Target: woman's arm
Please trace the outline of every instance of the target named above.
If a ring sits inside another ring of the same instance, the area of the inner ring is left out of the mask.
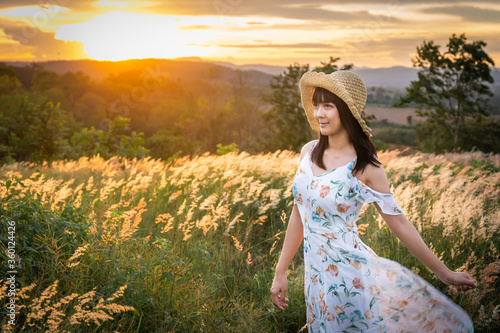
[[[275,271],[275,275],[272,286],[270,290],[272,296],[272,300],[275,306],[282,310],[287,306],[288,299],[286,298],[286,294],[288,283],[286,276],[287,269],[299,247],[303,238],[303,227],[300,214],[297,205],[294,205],[289,221],[284,242],[282,251]],[[314,144],[314,141],[310,141],[301,149],[300,161],[301,161]]]
[[[454,286],[458,291],[468,290],[475,287],[475,281],[465,272],[454,272],[448,269],[434,254],[427,246],[411,222],[403,215],[391,215],[382,213],[379,206],[375,204],[379,212],[391,230],[410,251],[413,255],[441,279],[445,283]],[[375,167],[370,164],[358,178],[364,183],[374,190],[383,193],[390,193],[390,189],[384,169],[381,167]]]
[[[475,287],[475,281],[465,272],[454,272],[447,268],[434,254],[427,246],[422,239],[418,232],[413,225],[404,215],[390,215],[382,213],[378,205],[377,208],[391,230],[411,252],[419,260],[434,273],[445,283],[454,286],[457,290],[462,291],[468,290]]]
[[[286,274],[288,267],[297,251],[303,239],[303,228],[300,214],[296,205],[294,205],[289,221],[283,247],[280,258],[275,271],[275,275],[272,286],[270,290],[273,303],[281,310],[288,306],[286,303],[288,300],[286,297],[286,293],[288,285]]]

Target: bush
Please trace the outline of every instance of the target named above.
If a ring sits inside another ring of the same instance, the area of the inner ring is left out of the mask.
[[[486,119],[478,121],[467,121],[462,128],[461,140],[460,145],[461,149],[468,151],[474,150],[478,150],[485,152],[500,153],[500,124],[492,120]]]
[[[58,105],[54,106],[50,101],[43,105],[44,106],[29,102],[26,97],[22,97],[19,102],[17,109],[10,117],[0,118],[0,121],[4,127],[0,137],[0,145],[8,147],[3,150],[2,160],[7,161],[12,158],[18,161],[27,161],[25,160],[40,162],[45,160],[49,161],[53,160],[60,149],[64,131],[63,126],[63,111],[59,109]]]
[[[233,152],[238,153],[239,151],[238,147],[236,143],[232,143],[228,145],[223,146],[221,143],[217,144],[217,155],[224,155]]]
[[[417,137],[416,132],[414,128],[406,127],[394,127],[385,127],[381,129],[377,134],[377,139],[378,139],[386,143],[389,143],[399,145],[413,146],[416,142]]]
[[[145,144],[146,148],[150,151],[153,158],[159,158],[167,160],[173,157],[177,157],[185,155],[191,155],[198,151],[201,144],[195,141],[189,140],[180,135],[175,135],[172,131],[166,130],[160,130],[151,137],[147,138]]]
[[[500,142],[500,124],[489,119],[484,119],[477,121],[470,119],[460,126],[459,146],[458,149],[464,151],[479,150],[486,153],[500,153],[500,148],[497,142]],[[453,139],[451,133],[444,128],[440,126],[432,119],[417,124],[417,148],[424,152],[431,152],[442,153],[446,151],[453,151]]]
[[[66,153],[60,158],[78,158],[82,156],[92,156],[98,154],[104,158],[107,159],[114,155],[130,158],[142,158],[149,155],[148,149],[144,147],[145,140],[142,133],[137,133],[133,130],[130,135],[123,134],[129,130],[130,119],[118,116],[113,119],[106,130],[96,129],[92,127],[89,129],[85,128],[71,136],[71,144]]]

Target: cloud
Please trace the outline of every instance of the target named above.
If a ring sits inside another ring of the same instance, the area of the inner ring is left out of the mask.
[[[446,46],[451,36],[439,36],[439,38],[435,38],[423,35],[421,36],[398,36],[395,34],[381,37],[361,45],[345,43],[342,56],[339,54],[344,61],[348,61],[356,63],[368,64],[371,62],[383,61],[387,66],[396,65],[412,66],[411,60],[417,53],[417,46],[422,45],[426,41],[434,40],[436,44],[441,46],[440,49],[443,53],[447,49]],[[489,48],[489,45],[500,45],[500,36],[487,35],[476,35],[473,37],[467,36],[469,42],[477,40],[485,40],[489,43],[485,50],[493,59],[497,58],[500,48],[494,46]],[[381,66],[377,63],[377,65],[371,65],[371,67]]]
[[[302,20],[306,19],[319,20],[336,20],[363,19],[372,18],[376,16],[364,11],[345,11],[339,10],[333,11],[322,8],[322,6],[339,5],[339,9],[345,8],[345,2],[339,1],[318,0],[313,4],[306,4],[301,0],[290,1],[280,0],[271,2],[267,0],[195,0],[174,2],[170,1],[148,1],[142,2],[130,0],[112,1],[80,0],[76,1],[66,0],[1,0],[0,9],[17,8],[21,7],[36,6],[47,9],[49,5],[67,8],[74,12],[89,12],[100,13],[111,8],[118,8],[119,10],[168,15],[209,16],[227,16],[246,17],[258,15],[268,17],[278,17]],[[374,4],[387,4],[387,0],[358,0],[349,3]],[[402,3],[411,0],[401,0]]]
[[[163,3],[153,6],[148,9],[155,12],[172,15],[216,16],[241,17],[264,17],[281,18],[305,21],[327,22],[329,23],[342,22],[363,21],[372,20],[397,22],[399,19],[385,15],[375,15],[370,13],[366,10],[332,10],[322,7],[321,2],[324,5],[331,5],[330,1],[320,1],[316,4],[304,4],[303,1],[272,1],[256,0],[224,1],[220,0],[210,1],[199,1],[180,2],[176,2],[174,7],[171,3]],[[258,22],[253,21],[252,24],[258,24]],[[234,2],[234,6],[229,4]]]
[[[38,6],[42,8],[46,8],[49,6],[58,6],[78,10],[87,10],[91,9],[96,1],[94,0],[79,0],[77,1],[71,0],[13,0],[2,0],[0,3],[0,9],[14,8],[17,7]]]
[[[435,0],[352,0],[347,3],[343,0],[315,0],[313,4],[307,4],[302,0],[276,0],[272,1],[266,0],[191,0],[174,2],[166,1],[158,1],[145,10],[151,10],[155,12],[169,15],[220,16],[250,17],[254,16],[277,17],[304,20],[308,19],[321,21],[330,20],[337,20],[346,21],[350,19],[370,19],[378,16],[369,13],[368,10],[378,8],[389,13],[421,5],[437,4]],[[442,0],[440,4],[455,4],[472,5],[474,1]],[[482,4],[498,4],[498,0],[482,0]],[[360,7],[367,10],[362,11],[350,9],[356,7]],[[328,10],[323,7],[327,6],[335,10]]]
[[[216,46],[220,47],[224,47],[245,48],[289,48],[300,49],[304,48],[309,49],[331,49],[333,44],[321,43],[306,43],[284,44],[274,44],[270,42],[266,44],[220,44]]]
[[[179,26],[178,29],[181,30],[212,30],[220,28],[218,26],[204,25],[188,25],[186,26]]]
[[[442,7],[436,7],[426,8],[419,11],[429,14],[443,14],[447,15],[460,16],[464,21],[485,23],[486,22],[500,23],[500,11],[492,9],[484,9],[476,7],[468,6],[446,6]]]
[[[271,5],[263,6],[252,6],[251,9],[247,8],[246,10],[251,12],[248,15],[278,17],[289,19],[294,19],[304,21],[318,21],[330,23],[374,20],[378,19],[387,21],[389,17],[381,15],[373,15],[366,11],[335,11],[326,9],[316,5],[311,5],[289,6],[272,3]]]
[[[275,16],[280,13],[275,10],[297,7],[296,8],[304,7],[304,1],[300,0],[204,0],[176,1],[144,1],[130,0],[108,1],[86,0],[2,0],[0,3],[0,9],[28,6],[59,6],[68,8],[72,10],[85,11],[92,11],[107,4],[111,5],[115,4],[118,8],[142,8],[140,12],[148,11],[157,14],[207,16],[215,15],[244,16],[252,15],[256,12],[268,12],[269,15]],[[402,7],[409,5],[415,5],[436,4],[436,0],[353,0],[348,3],[349,5],[386,6],[391,8]],[[324,5],[333,6],[337,5],[339,9],[346,7],[346,1],[342,0],[315,0],[313,5],[305,5],[311,7]],[[439,4],[457,4],[472,5],[475,1],[445,0],[441,0]],[[488,4],[498,4],[498,0],[482,0],[481,3]]]
[[[126,1],[107,1],[104,0],[93,3],[94,8],[95,7],[110,7],[121,8],[133,6],[142,7],[146,6],[147,7],[152,5],[152,3],[148,1],[136,1],[132,0]]]
[[[321,6],[338,6],[339,11],[346,7],[346,1],[342,0],[315,0],[313,4],[307,4],[302,0],[276,0],[272,1],[266,0],[192,0],[188,1],[160,1],[152,4],[151,8],[164,14],[177,15],[187,15],[204,16],[219,15],[238,16],[242,17],[265,13],[274,17],[288,17],[289,13],[295,17],[303,10],[316,7],[321,10]],[[416,5],[435,4],[436,0],[401,0],[397,1],[383,0],[353,0],[348,2],[348,6],[355,5],[376,6],[383,6],[394,9],[404,7],[410,5]],[[455,4],[459,3],[468,4],[473,4],[473,1],[441,0],[440,4]],[[497,4],[499,0],[483,0],[482,3],[486,3]],[[300,18],[306,18],[308,13],[304,12]],[[280,10],[285,11],[280,14]]]
[[[45,57],[54,59],[87,57],[80,42],[57,40],[53,31],[57,31],[57,38],[76,39],[74,34],[63,35],[62,31],[71,23],[91,21],[99,14],[115,11],[120,13],[166,15],[168,20],[178,19],[174,25],[185,36],[193,36],[189,41],[184,38],[183,42],[191,45],[219,47],[217,57],[268,57],[276,62],[305,56],[301,59],[314,59],[332,54],[348,56],[356,63],[364,62],[381,64],[391,62],[411,64],[408,59],[425,40],[434,40],[444,48],[452,32],[460,33],[466,32],[469,40],[484,40],[488,43],[487,52],[498,60],[500,41],[500,8],[497,0],[484,0],[480,2],[453,0],[362,0],[343,1],[339,0],[316,0],[309,2],[302,0],[209,0],[169,1],[152,0],[141,2],[137,0],[121,1],[75,0],[1,0],[0,9],[15,8],[28,13],[15,24],[12,20],[8,25],[0,18],[0,36],[2,28],[8,36],[0,38],[0,57],[6,59],[7,54],[12,54],[13,46],[18,48],[17,54],[27,54],[40,59]],[[69,9],[53,16],[48,24],[31,27],[27,23],[35,12],[56,10],[50,5]],[[134,30],[134,34],[143,34],[145,39],[149,35],[137,25],[128,23]],[[82,34],[93,37],[89,30],[83,30]],[[101,38],[104,28],[98,32]],[[106,20],[106,28],[110,25]]]
[[[28,53],[33,59],[69,59],[88,58],[88,56],[83,50],[83,44],[75,41],[64,41],[55,38],[55,32],[45,32],[38,28],[24,23],[15,23],[2,20],[0,23],[5,34],[10,40],[18,43],[9,43],[9,47],[13,52],[8,53],[22,55],[25,59]]]

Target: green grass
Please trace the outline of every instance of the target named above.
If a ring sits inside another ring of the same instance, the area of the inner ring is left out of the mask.
[[[285,234],[287,217],[292,207],[291,184],[296,170],[297,156],[293,154],[251,155],[230,153],[222,156],[205,155],[192,160],[182,159],[172,162],[115,159],[113,163],[95,159],[72,164],[61,162],[48,167],[17,165],[5,166],[0,173],[1,222],[2,262],[6,263],[7,221],[16,221],[17,288],[34,285],[18,303],[25,305],[16,316],[16,330],[27,332],[49,331],[50,305],[74,293],[81,296],[95,289],[95,296],[79,310],[77,297],[60,307],[58,330],[77,332],[297,332],[305,325],[306,313],[303,290],[302,247],[298,252],[289,269],[289,307],[283,313],[272,306],[269,290]],[[404,157],[391,158],[386,168],[396,196],[406,213],[414,217],[424,239],[451,269],[465,268],[478,282],[478,289],[462,294],[456,294],[419,263],[380,220],[373,206],[367,209],[360,222],[369,224],[363,239],[379,254],[413,269],[465,309],[473,317],[477,332],[494,332],[500,330],[498,274],[500,270],[498,212],[498,167],[493,159],[479,159],[461,163],[451,162],[460,156],[449,157],[447,161],[422,154],[417,162],[408,163]],[[463,179],[463,195],[484,197],[465,228],[452,219],[436,223],[429,212],[449,194],[444,183]],[[107,311],[111,319],[71,325],[70,318],[81,311],[96,311],[100,298],[107,299],[126,284],[125,292],[107,303],[130,306],[136,310]],[[49,311],[30,327],[25,326],[28,316],[35,311],[36,299],[57,280],[57,290],[44,304]],[[70,261],[77,248],[89,244],[80,257]],[[418,196],[406,197],[405,191],[417,187]],[[49,186],[51,179],[65,181],[59,185]],[[101,193],[107,182],[109,195],[105,198]],[[64,182],[73,190],[64,196]],[[436,177],[441,183],[428,184],[430,177]],[[161,213],[170,215],[157,223],[156,219]],[[58,205],[53,204],[58,195],[65,197]],[[0,302],[9,300],[4,294]],[[79,264],[69,268],[71,261]],[[486,227],[489,233],[480,233]],[[88,185],[92,175],[93,185]]]

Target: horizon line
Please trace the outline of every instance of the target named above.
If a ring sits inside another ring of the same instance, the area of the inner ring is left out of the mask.
[[[230,64],[234,66],[240,67],[245,66],[258,66],[281,67],[285,68],[294,64],[282,65],[277,65],[262,63],[254,63],[236,64],[228,60],[212,60],[203,58],[196,56],[186,56],[188,57],[166,58],[156,58],[152,57],[148,58],[135,58],[119,60],[101,60],[89,58],[67,59],[56,59],[34,60],[10,60],[0,59],[0,63],[39,63],[62,62],[90,61],[95,62],[109,62],[116,63],[130,61],[162,60],[179,61],[185,60],[186,61],[197,61],[202,62],[223,64],[225,63]],[[398,67],[411,69],[416,67],[409,66],[399,65],[380,67],[371,67],[363,65],[359,66],[353,65],[353,68],[381,69],[388,68],[393,68]]]

